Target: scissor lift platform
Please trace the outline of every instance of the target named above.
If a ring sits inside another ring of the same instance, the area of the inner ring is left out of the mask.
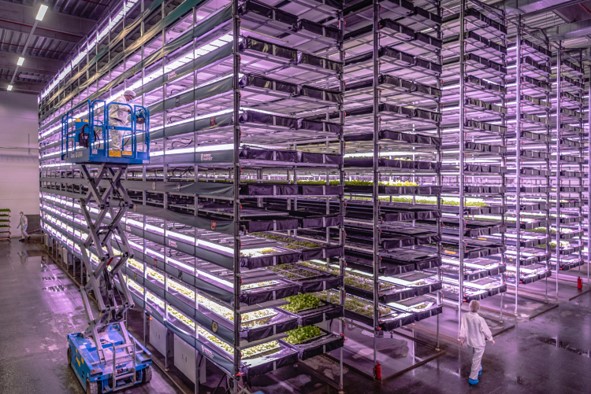
[[[85,337],[83,333],[73,333],[67,335],[68,347],[68,359],[69,363],[83,387],[86,387],[87,394],[95,394],[108,393],[149,382],[152,375],[151,364],[151,353],[129,334],[121,332],[120,323],[115,323],[108,326],[99,336],[105,356],[102,362],[96,345],[92,336]],[[130,342],[125,341],[124,335],[129,335]]]
[[[130,165],[148,163],[150,139],[149,128],[149,112],[146,107],[125,103],[113,102],[107,103],[103,100],[94,100],[81,103],[67,112],[61,119],[61,160],[76,164],[126,164]],[[109,117],[110,109],[114,106],[124,108],[129,114],[129,120],[124,124],[114,123]]]

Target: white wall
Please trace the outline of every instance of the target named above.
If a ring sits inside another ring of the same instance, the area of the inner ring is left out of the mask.
[[[17,230],[19,211],[23,210],[24,214],[39,214],[39,170],[37,134],[38,125],[37,106],[37,96],[10,92],[0,92],[0,208],[10,208],[12,212],[11,229],[13,237],[19,235]]]

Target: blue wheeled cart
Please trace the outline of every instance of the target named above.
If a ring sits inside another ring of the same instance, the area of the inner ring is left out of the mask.
[[[151,353],[124,330],[120,330],[123,323],[112,323],[99,336],[102,343],[102,350],[96,346],[92,337],[86,337],[81,333],[68,334],[67,338],[68,344],[68,360],[78,379],[88,394],[108,393],[141,384],[149,382],[152,376],[151,363]],[[104,352],[104,363],[98,352]]]
[[[86,191],[84,197],[78,199],[88,230],[87,236],[79,245],[87,281],[80,289],[89,324],[84,333],[75,333],[67,335],[68,347],[68,361],[88,394],[109,393],[151,381],[151,354],[128,333],[125,323],[126,312],[134,306],[122,269],[133,256],[121,221],[133,204],[122,182],[129,165],[149,162],[149,113],[145,107],[121,103],[107,103],[98,100],[87,102],[71,109],[62,118],[61,159],[75,164],[85,182],[82,189]],[[126,119],[109,119],[109,113],[128,114]],[[96,309],[91,306],[91,297],[96,300]]]

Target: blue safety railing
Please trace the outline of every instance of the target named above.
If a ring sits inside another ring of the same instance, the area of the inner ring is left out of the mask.
[[[149,162],[150,129],[149,125],[150,121],[149,111],[144,106],[115,102],[107,103],[103,100],[95,100],[82,103],[68,111],[61,119],[62,130],[61,137],[61,160],[77,163],[118,163],[139,164]],[[84,110],[84,106],[88,107],[87,113],[79,112]]]

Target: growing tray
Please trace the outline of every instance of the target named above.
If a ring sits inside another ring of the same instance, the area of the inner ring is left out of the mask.
[[[291,344],[285,341],[279,341],[281,342],[297,351],[299,359],[304,360],[318,355],[327,353],[343,346],[344,342],[344,337],[330,333],[326,331],[322,330],[323,334],[321,336],[299,344]]]
[[[412,298],[393,303],[387,304],[390,306],[400,311],[414,314],[415,321],[419,321],[436,315],[442,313],[442,306],[437,304],[436,299],[432,297],[424,296],[420,296]],[[424,302],[433,302],[434,304],[428,307],[418,309],[417,305],[419,305]]]
[[[297,319],[300,326],[304,326],[332,321],[332,320],[343,316],[343,308],[339,305],[329,303],[322,301],[321,306],[317,308],[304,310],[297,312],[297,313],[285,311],[279,307],[282,311],[293,316]]]
[[[438,163],[423,161],[411,161],[391,159],[386,159],[380,158],[378,161],[378,165],[382,167],[404,171],[404,170],[413,171],[423,170],[426,171],[438,171],[440,167]],[[373,166],[373,158],[346,158],[344,162],[346,168],[354,168],[358,167],[363,168],[368,168]]]

